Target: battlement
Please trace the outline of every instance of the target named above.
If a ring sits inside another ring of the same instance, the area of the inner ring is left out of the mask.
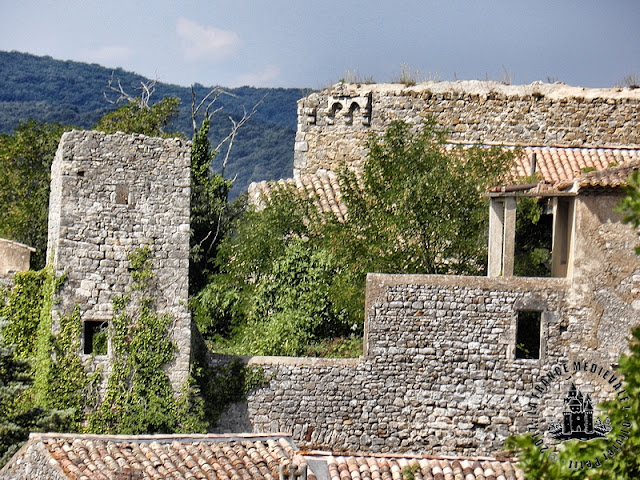
[[[399,84],[338,84],[324,91],[314,93],[298,101],[298,121],[294,157],[294,176],[313,173],[320,169],[337,171],[344,165],[359,168],[367,155],[366,142],[370,132],[383,133],[391,121],[401,120],[419,126],[427,116],[433,116],[440,124],[449,129],[448,140],[454,143],[587,147],[600,146],[640,146],[636,125],[640,119],[640,90],[624,88],[598,89],[537,82],[529,85],[516,86],[486,81],[460,81],[455,82],[429,82],[411,86]]]

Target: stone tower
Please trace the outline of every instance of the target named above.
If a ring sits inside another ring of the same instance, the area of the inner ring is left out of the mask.
[[[48,259],[58,275],[67,274],[60,294],[61,301],[53,306],[54,331],[58,317],[70,314],[77,305],[83,324],[83,354],[92,354],[91,340],[96,328],[102,328],[113,316],[112,299],[131,290],[129,255],[145,245],[151,246],[152,271],[154,276],[153,294],[158,312],[170,314],[173,319],[172,339],[177,347],[175,359],[169,373],[174,390],[188,377],[191,335],[190,316],[187,305],[188,285],[190,195],[190,145],[179,139],[164,139],[118,133],[113,135],[92,131],[71,131],[63,135],[52,166],[48,243]],[[98,355],[97,361],[108,362],[108,356]]]

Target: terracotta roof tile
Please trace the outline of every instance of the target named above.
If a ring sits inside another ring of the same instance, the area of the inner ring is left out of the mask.
[[[562,181],[555,185],[555,190],[570,190],[575,192],[589,188],[615,188],[626,185],[629,177],[633,171],[640,169],[640,158],[616,166],[588,172],[580,174],[573,178]]]
[[[483,459],[461,458],[440,458],[424,456],[411,456],[387,455],[365,455],[339,456],[329,455],[325,457],[330,480],[375,480],[379,479],[402,480],[405,469],[413,469],[417,479],[419,474],[425,479],[450,479],[473,480],[491,478],[498,480],[521,480],[525,478],[523,472],[517,469],[512,462],[487,458]]]
[[[167,436],[101,436],[62,434],[36,434],[31,437],[31,442],[40,442],[71,480],[80,480],[86,478],[107,480],[122,475],[135,479],[190,479],[221,478],[239,480],[266,479],[279,479],[280,465],[306,466],[306,460],[296,452],[290,438],[279,435],[193,435],[189,437]],[[308,479],[315,480],[313,472],[308,470]]]

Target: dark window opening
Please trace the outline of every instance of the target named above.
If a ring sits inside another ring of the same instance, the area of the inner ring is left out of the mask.
[[[108,351],[108,321],[84,321],[84,344],[83,353],[91,355],[107,355]]]
[[[550,277],[552,273],[552,254],[553,216],[542,202],[530,197],[519,198],[517,205],[514,262],[514,275],[530,277]]]
[[[129,189],[128,185],[123,184],[119,184],[116,186],[115,197],[115,203],[117,204],[128,205]]]
[[[541,322],[542,312],[538,311],[519,311],[517,316],[516,335],[516,359],[540,359],[541,330]]]

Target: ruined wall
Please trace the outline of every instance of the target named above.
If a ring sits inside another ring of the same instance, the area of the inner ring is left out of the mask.
[[[241,426],[257,432],[281,431],[291,434],[300,446],[355,451],[408,451],[447,454],[489,455],[499,452],[506,437],[523,432],[533,423],[542,433],[562,416],[563,400],[572,381],[596,403],[613,397],[619,380],[614,371],[620,353],[627,348],[630,328],[640,319],[640,259],[632,249],[638,242],[637,234],[613,210],[619,198],[618,194],[576,196],[571,274],[568,278],[473,277],[369,274],[367,285],[365,336],[365,355],[359,359],[342,360],[254,357],[248,363],[265,367],[270,384],[250,394]],[[517,313],[524,310],[542,311],[540,359],[515,358]],[[562,381],[553,377],[548,386],[540,382],[556,369],[562,370]],[[540,395],[539,405],[532,409],[533,394]],[[575,372],[576,362],[588,370]],[[545,441],[559,443],[546,434]]]
[[[268,386],[253,392],[248,399],[249,417],[256,432],[280,431],[292,434],[298,445],[352,451],[407,451],[452,454],[485,455],[498,452],[507,436],[523,431],[527,423],[522,410],[529,402],[534,379],[547,366],[566,359],[569,344],[557,333],[563,317],[563,302],[568,281],[561,279],[504,279],[469,277],[373,274],[369,276],[367,284],[366,355],[359,360],[330,360],[254,358],[252,363],[261,365],[274,375]],[[542,360],[515,359],[515,319],[518,309],[537,308],[543,310],[543,327],[547,338]]]
[[[567,295],[567,335],[573,338],[582,338],[585,345],[596,350],[601,363],[617,364],[619,352],[627,347],[630,328],[640,324],[640,257],[633,251],[640,241],[637,233],[628,225],[622,224],[620,215],[615,210],[622,197],[622,192],[611,191],[607,194],[585,193],[575,198],[576,206],[573,245],[572,283]]]
[[[375,84],[369,85],[339,84],[327,90],[309,95],[298,102],[298,121],[294,157],[294,176],[315,172],[319,169],[338,170],[343,163],[360,166],[366,155],[366,140],[370,132],[383,132],[392,120],[403,120],[413,124],[420,124],[426,116],[435,116],[438,122],[450,130],[449,139],[455,142],[569,146],[640,145],[637,128],[640,118],[640,91],[627,89],[589,89],[558,84],[536,83],[524,86],[510,86],[488,81],[460,81],[456,82],[430,82],[409,87],[399,84]]]
[[[153,273],[155,277],[154,294],[158,311],[171,314],[175,322],[172,338],[178,347],[175,364],[171,369],[170,376],[175,388],[186,378],[189,369],[190,329],[190,315],[187,308],[188,288],[190,170],[190,146],[182,140],[151,138],[140,135],[107,135],[99,132],[73,131],[63,135],[52,166],[49,224],[48,254],[58,275],[66,273],[67,277],[60,293],[61,302],[54,304],[54,319],[72,312],[77,304],[83,321],[99,321],[111,319],[113,315],[112,300],[130,290],[131,279],[128,256],[144,245],[150,245],[152,250]]]

